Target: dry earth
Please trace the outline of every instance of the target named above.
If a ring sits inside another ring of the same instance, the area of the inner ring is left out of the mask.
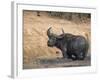
[[[89,41],[90,39],[90,32],[91,34],[90,29],[90,22],[83,23],[81,22],[77,23],[72,21],[69,21],[65,19],[51,17],[45,12],[41,12],[40,16],[37,16],[37,13],[32,11],[23,11],[23,18],[24,22],[23,22],[24,24],[23,37],[24,35],[23,40],[24,44],[23,45],[23,66],[25,69],[28,68],[36,68],[45,67],[45,64],[41,64],[41,63],[37,61],[43,60],[45,59],[46,61],[51,60],[55,60],[55,64],[56,62],[57,64],[56,60],[63,61],[56,58],[62,58],[62,55],[60,50],[56,48],[55,47],[51,48],[47,46],[47,41],[48,39],[47,34],[46,32],[49,27],[52,27],[52,32],[57,33],[55,34],[60,34],[62,33],[61,29],[63,28],[66,33],[71,33],[77,35],[82,35],[86,37],[86,38],[88,37],[84,34],[87,34],[88,36]],[[53,68],[58,66],[62,67],[62,65],[65,66],[69,64],[71,63],[70,67],[71,65],[75,66],[75,62],[78,63],[76,60],[73,64],[72,62],[74,61],[70,61],[70,59],[68,64],[68,60],[66,61],[65,59],[66,63],[65,62],[61,63],[58,63],[58,65],[57,65],[50,63],[50,65],[48,64],[49,65],[48,68],[51,64]],[[85,64],[85,62],[88,63],[83,65],[90,65],[90,58],[83,61]],[[80,64],[77,64],[81,66],[82,62],[82,61],[79,61]],[[88,56],[90,56],[90,50],[88,53]],[[39,65],[40,64],[42,65]]]

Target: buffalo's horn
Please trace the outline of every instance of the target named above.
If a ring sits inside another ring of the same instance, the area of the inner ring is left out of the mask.
[[[50,30],[51,30],[52,27],[50,27],[47,31],[47,35],[50,36],[51,34]]]
[[[63,29],[62,27],[62,29],[63,35],[65,33]]]
[[[63,38],[65,33],[62,27],[62,32],[64,34],[57,37],[58,38],[60,39]]]

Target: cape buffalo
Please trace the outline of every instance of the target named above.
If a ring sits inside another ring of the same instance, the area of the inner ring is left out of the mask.
[[[63,56],[63,58],[68,58],[74,60],[84,60],[84,59],[86,56],[89,46],[88,40],[86,39],[84,39],[86,38],[80,35],[75,35],[68,33],[64,33],[64,32],[63,28],[62,31],[63,33],[61,35],[57,35],[51,32],[51,26],[47,31],[47,35],[49,39],[47,43],[48,46],[51,47],[55,47],[59,48],[62,52]]]

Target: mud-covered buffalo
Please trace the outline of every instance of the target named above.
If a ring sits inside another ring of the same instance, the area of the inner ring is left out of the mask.
[[[85,13],[67,12],[43,11],[27,10],[23,10],[23,69],[28,69],[45,68],[67,67],[76,67],[87,66],[91,66],[91,14],[89,13]]]

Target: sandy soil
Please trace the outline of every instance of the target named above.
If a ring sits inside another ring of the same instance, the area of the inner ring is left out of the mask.
[[[84,23],[76,23],[72,21],[70,21],[63,19],[51,17],[46,14],[48,13],[42,12],[41,11],[41,16],[37,16],[37,13],[36,12],[28,11],[24,11],[23,18],[24,16],[24,29],[23,31],[24,35],[23,33],[24,38],[23,53],[24,54],[23,61],[24,61],[23,63],[24,65],[28,64],[32,64],[34,69],[35,64],[37,63],[36,60],[43,59],[51,59],[62,58],[62,54],[60,50],[54,47],[55,48],[51,48],[47,46],[47,39],[48,41],[47,33],[46,33],[48,28],[51,27],[52,27],[52,32],[57,33],[55,34],[60,34],[62,33],[61,29],[63,28],[66,33],[71,33],[77,35],[82,35],[86,37],[87,38],[85,34],[88,34],[89,41],[90,39],[90,32],[91,34],[90,29],[90,22]],[[88,56],[90,56],[90,52],[89,50]]]

